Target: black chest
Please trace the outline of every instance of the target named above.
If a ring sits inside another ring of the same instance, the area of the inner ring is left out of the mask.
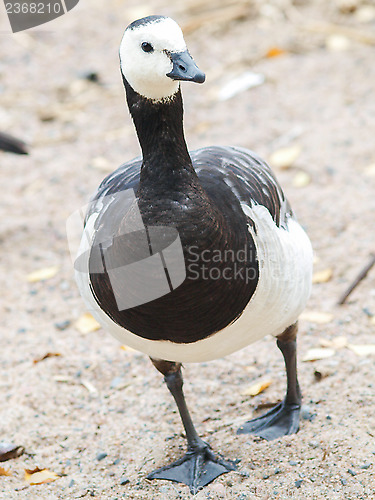
[[[259,273],[255,246],[247,226],[246,219],[238,203],[230,192],[217,193],[217,199],[205,199],[188,190],[184,195],[179,194],[179,199],[173,199],[172,194],[165,202],[162,198],[141,199],[138,206],[145,228],[136,232],[123,227],[120,235],[115,237],[111,245],[101,249],[101,255],[97,254],[99,246],[94,243],[90,262],[95,263],[99,258],[103,263],[103,273],[90,272],[91,285],[95,296],[100,306],[116,323],[142,337],[153,340],[168,340],[180,343],[189,343],[205,338],[224,328],[240,316],[253,294],[258,282]],[[96,240],[100,242],[100,230]],[[221,210],[217,205],[220,197]]]

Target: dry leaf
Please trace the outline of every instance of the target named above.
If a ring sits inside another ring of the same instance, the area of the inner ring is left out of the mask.
[[[85,334],[93,332],[100,329],[101,325],[96,321],[90,313],[84,313],[74,324],[75,328],[81,333]]]
[[[273,47],[269,49],[266,54],[266,58],[272,58],[277,57],[286,53],[286,51],[277,47]]]
[[[62,355],[59,353],[52,353],[48,352],[43,356],[39,358],[34,359],[33,362],[35,364],[40,362],[48,358],[53,357],[58,357]]]
[[[292,181],[293,186],[299,188],[305,187],[311,183],[311,177],[307,172],[303,171],[299,171],[294,177]]]
[[[49,279],[53,277],[57,274],[59,270],[59,266],[50,266],[52,267],[48,267],[40,269],[31,273],[26,276],[26,280],[31,283],[42,281]]]
[[[303,358],[302,361],[307,362],[325,359],[334,355],[335,354],[335,350],[330,348],[312,348],[314,349],[309,349]]]
[[[344,336],[339,336],[332,339],[333,340],[324,339],[320,339],[319,342],[322,347],[326,347],[336,349],[345,348],[348,344],[347,338]]]
[[[60,476],[54,472],[50,471],[47,469],[39,469],[38,467],[32,470],[25,469],[25,480],[31,485],[37,485],[52,482],[59,478]]]
[[[352,351],[359,356],[375,355],[375,344],[358,344],[360,345],[349,344],[348,347]]]
[[[315,311],[305,311],[300,315],[300,319],[306,321],[319,324],[325,324],[330,322],[334,319],[334,315],[330,313]]]
[[[331,280],[333,275],[333,271],[330,267],[320,271],[318,271],[313,274],[312,280],[312,284],[323,283],[327,282]]]
[[[273,380],[267,380],[265,381],[256,383],[241,392],[241,395],[248,396],[255,396],[259,394],[269,387],[271,385],[272,381]]]
[[[294,146],[286,147],[278,150],[271,154],[269,161],[272,167],[283,169],[287,169],[291,167],[295,162],[299,156],[302,150],[301,146],[296,145]]]
[[[24,453],[24,447],[5,442],[0,442],[0,462],[4,462],[8,460],[16,458],[20,456]]]
[[[9,470],[3,469],[5,468],[0,467],[0,476],[11,476],[12,474]]]

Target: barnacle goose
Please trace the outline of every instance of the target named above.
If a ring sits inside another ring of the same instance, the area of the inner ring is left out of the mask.
[[[205,75],[199,70],[188,51],[180,28],[172,19],[162,16],[150,16],[131,23],[126,29],[120,47],[120,63],[127,101],[142,150],[142,156],[126,163],[104,179],[91,201],[86,215],[84,232],[75,266],[78,286],[88,308],[105,329],[123,343],[150,356],[152,363],[161,372],[178,408],[186,434],[188,451],[178,461],[152,472],[148,477],[186,483],[193,493],[223,473],[235,469],[234,463],[214,454],[209,445],[198,436],[188,411],[182,389],[181,363],[206,361],[222,357],[270,334],[274,335],[285,360],[287,377],[287,391],[284,401],[263,416],[246,422],[237,432],[255,434],[269,440],[298,431],[301,401],[296,368],[296,346],[297,320],[309,297],[312,271],[312,251],[309,239],[297,221],[291,208],[268,165],[250,151],[239,147],[208,147],[188,153],[183,128],[183,107],[179,80],[204,83]]]

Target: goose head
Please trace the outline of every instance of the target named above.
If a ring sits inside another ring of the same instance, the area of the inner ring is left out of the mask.
[[[149,16],[133,22],[125,30],[120,47],[120,63],[122,74],[134,91],[146,98],[157,101],[169,98],[179,90],[179,81],[188,81],[203,83],[206,75],[198,68],[187,49],[181,29],[176,22],[170,18],[162,16]]]

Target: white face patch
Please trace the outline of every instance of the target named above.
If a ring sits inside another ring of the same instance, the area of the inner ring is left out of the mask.
[[[125,31],[120,47],[120,61],[122,73],[130,85],[136,92],[149,99],[158,100],[169,97],[176,93],[179,87],[179,82],[172,79],[166,75],[172,70],[173,65],[170,58],[166,52],[182,52],[187,50],[181,29],[176,22],[169,18],[162,18]],[[150,44],[153,50],[146,52],[141,48],[144,42]]]

